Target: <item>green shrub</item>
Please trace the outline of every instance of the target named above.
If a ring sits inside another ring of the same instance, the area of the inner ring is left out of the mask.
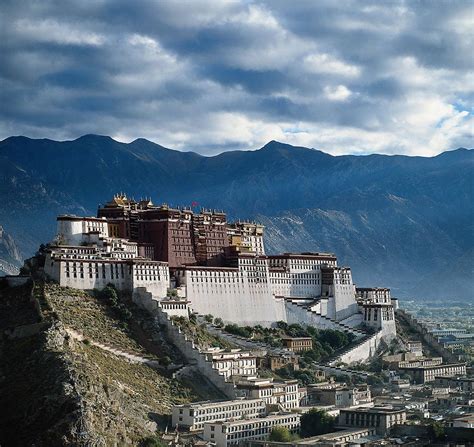
[[[291,433],[288,428],[281,426],[275,426],[271,431],[269,438],[270,441],[279,442],[288,442],[292,440],[292,436]]]
[[[239,336],[246,338],[251,338],[252,334],[251,328],[247,327],[241,327],[235,324],[229,324],[224,327],[225,331],[231,334]]]
[[[160,435],[153,435],[155,436],[150,436],[142,440],[140,444],[140,447],[165,447],[168,445],[162,440]]]
[[[169,366],[172,362],[172,360],[169,356],[165,356],[160,359],[160,363],[164,366]]]
[[[302,437],[309,437],[327,433],[333,431],[335,422],[335,418],[324,411],[313,408],[306,413],[302,415],[301,420],[301,428],[300,432]]]

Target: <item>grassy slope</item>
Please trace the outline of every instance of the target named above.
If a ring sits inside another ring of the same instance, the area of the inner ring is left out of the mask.
[[[36,288],[36,294],[40,301],[45,319],[50,322],[49,328],[35,336],[13,340],[3,340],[1,347],[3,360],[0,382],[0,406],[9,410],[0,423],[0,445],[37,446],[76,445],[138,445],[141,439],[155,432],[156,428],[163,428],[171,409],[171,404],[197,399],[195,393],[182,384],[144,365],[134,364],[89,344],[71,339],[64,328],[68,327],[81,331],[90,339],[131,352],[148,354],[132,336],[132,331],[124,327],[102,303],[82,292],[47,284],[44,296],[40,287]],[[3,307],[9,307],[4,292],[0,297]],[[26,294],[24,289],[17,294]]]

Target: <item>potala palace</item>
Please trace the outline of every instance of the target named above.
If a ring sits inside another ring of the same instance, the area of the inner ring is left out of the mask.
[[[285,253],[277,255],[265,255],[262,225],[246,222],[229,223],[224,212],[205,210],[194,212],[189,208],[172,208],[166,205],[156,206],[149,200],[133,201],[121,193],[98,209],[97,217],[59,216],[57,236],[47,249],[45,273],[61,285],[81,289],[101,289],[111,282],[119,290],[130,292],[137,303],[145,295],[171,308],[169,290],[193,312],[212,315],[237,324],[269,326],[279,321],[361,333],[356,329],[362,325],[373,329],[374,334],[355,356],[371,356],[381,339],[389,340],[396,335],[394,312],[396,300],[391,298],[389,288],[355,288],[350,268],[339,266],[335,255],[327,253]],[[182,306],[176,305],[177,310],[182,311]]]

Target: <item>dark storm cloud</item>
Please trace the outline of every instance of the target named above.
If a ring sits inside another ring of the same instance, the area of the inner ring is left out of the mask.
[[[471,146],[472,124],[472,3],[465,1],[436,2],[302,1],[275,0],[264,2],[159,1],[122,1],[102,0],[82,2],[45,0],[41,1],[4,1],[1,6],[3,20],[0,32],[2,59],[0,66],[1,96],[1,136],[24,134],[34,137],[73,138],[86,133],[107,134],[126,141],[144,136],[166,146],[211,153],[238,148],[257,148],[272,139],[316,147],[332,152],[377,152],[434,153],[460,145]]]

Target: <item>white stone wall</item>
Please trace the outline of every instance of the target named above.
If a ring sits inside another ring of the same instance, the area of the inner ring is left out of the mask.
[[[140,261],[102,258],[88,254],[53,253],[47,253],[45,261],[45,273],[62,286],[86,290],[101,289],[111,282],[119,290],[132,292],[138,288],[145,287],[155,298],[165,298],[169,284],[169,270],[167,264],[154,261]],[[77,250],[88,252],[89,247],[78,247]]]
[[[164,300],[160,300],[159,305],[163,312],[170,316],[182,317],[189,318],[189,310],[187,302],[183,302]]]
[[[232,419],[238,419],[243,417],[250,418],[262,417],[266,415],[266,406],[264,401],[260,399],[247,399],[243,400],[232,400],[220,402],[210,402],[194,403],[174,406],[172,410],[172,426],[186,427],[191,431],[203,429],[205,423],[224,421]]]
[[[366,361],[375,355],[378,347],[383,337],[383,333],[378,332],[367,339],[348,352],[341,355],[335,363],[341,362],[347,364]]]
[[[108,237],[108,227],[106,219],[91,218],[83,217],[84,218],[74,217],[66,217],[62,218],[58,216],[57,233],[62,244],[67,245],[80,245],[84,242],[86,242],[86,238],[84,235],[91,232],[98,232],[100,237]]]
[[[102,260],[76,259],[54,259],[54,256],[52,260],[54,266],[44,271],[55,280],[63,287],[69,287],[86,290],[100,289],[104,288],[107,284],[112,283],[119,290],[131,290],[132,284],[130,266],[124,261],[117,261],[113,262]]]
[[[355,336],[359,337],[361,334],[348,327],[344,327],[336,321],[330,319],[307,309],[303,306],[297,304],[289,300],[285,300],[285,305],[286,317],[285,321],[289,324],[299,324],[316,327],[322,329],[330,329],[342,331],[352,332]]]
[[[144,289],[137,289],[134,295],[134,302],[141,307],[147,310],[156,318],[158,323],[166,326],[168,339],[180,352],[183,356],[193,367],[192,371],[193,375],[200,374],[203,379],[208,381],[223,393],[228,399],[236,399],[235,390],[233,384],[226,381],[224,377],[212,366],[212,362],[207,360],[205,356],[194,343],[194,342],[185,335],[178,326],[174,324],[169,315],[163,312],[159,305],[158,300],[154,299],[151,294]]]
[[[262,263],[256,264],[243,264],[234,269],[227,268],[223,269],[187,268],[181,279],[186,287],[187,297],[192,308],[200,314],[211,314],[222,319],[227,322],[232,322],[243,325],[251,325],[260,324],[268,326],[277,321],[285,319],[284,309],[281,301],[274,300],[268,282],[268,268]]]
[[[63,244],[68,245],[81,245],[83,236],[82,223],[80,220],[58,220],[57,225],[57,234],[59,239]]]
[[[356,327],[363,323],[364,318],[362,314],[361,313],[357,313],[352,315],[345,319],[338,321],[342,324],[344,324],[351,327]]]
[[[345,319],[358,312],[358,306],[355,297],[355,287],[352,281],[352,277],[351,270],[347,268],[338,268],[334,270],[334,284],[333,288],[334,310],[334,315],[329,314],[327,315],[339,321]]]
[[[321,295],[321,266],[329,265],[335,266],[337,261],[328,259],[319,259],[315,257],[303,256],[301,258],[292,256],[287,257],[275,256],[273,257],[269,256],[269,264],[271,268],[270,275],[270,281],[273,294],[277,296],[294,297],[316,297]]]
[[[132,290],[139,288],[144,287],[156,298],[162,299],[162,298],[166,297],[167,291],[170,285],[169,269],[167,264],[158,262],[148,261],[136,261],[133,263]]]

